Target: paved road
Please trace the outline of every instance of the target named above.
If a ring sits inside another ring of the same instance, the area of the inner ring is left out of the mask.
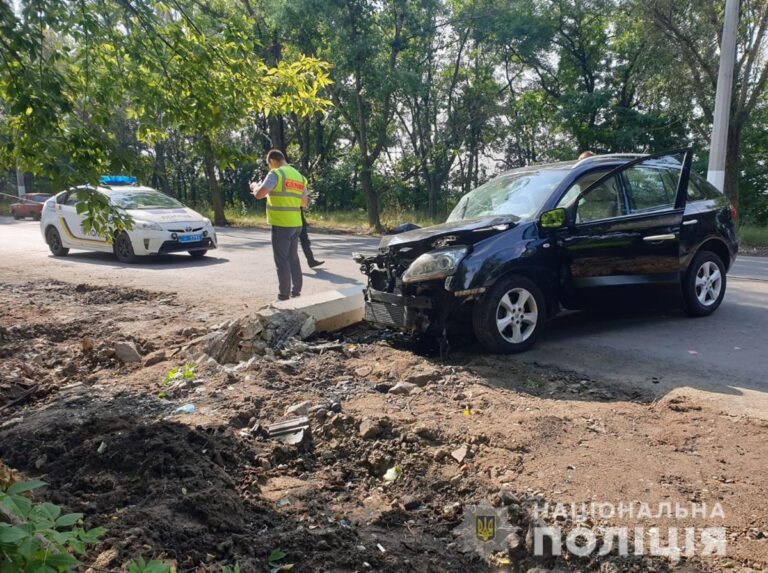
[[[551,365],[619,383],[650,389],[660,394],[682,387],[704,391],[704,395],[722,404],[731,414],[747,413],[768,418],[768,258],[741,257],[730,272],[727,297],[715,316],[699,319],[688,318],[673,304],[631,300],[620,309],[598,315],[592,312],[569,313],[555,319],[534,350],[514,358]],[[229,310],[257,307],[275,298],[276,280],[267,231],[228,229],[219,231],[221,248],[202,261],[194,261],[184,254],[148,260],[136,265],[121,265],[111,255],[75,252],[60,260],[51,257],[40,235],[36,223],[0,218],[0,280],[22,280],[26,278],[53,278],[81,282],[108,283],[178,292],[189,301],[212,303]],[[328,262],[321,271],[305,270],[305,294],[360,282],[362,276],[350,256],[353,251],[375,249],[377,238],[318,234],[312,237],[318,256]]]

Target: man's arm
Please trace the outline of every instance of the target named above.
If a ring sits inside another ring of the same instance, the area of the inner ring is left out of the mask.
[[[274,173],[270,172],[261,184],[254,182],[250,184],[250,190],[257,200],[263,199],[273,190],[277,183],[277,177]]]
[[[310,189],[309,191],[308,181],[306,177],[304,177],[304,193],[303,193],[301,206],[304,208],[308,207],[309,201],[309,199],[308,201]]]

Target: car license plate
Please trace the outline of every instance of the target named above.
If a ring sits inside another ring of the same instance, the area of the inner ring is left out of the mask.
[[[202,236],[199,234],[195,234],[191,235],[180,235],[178,238],[179,242],[184,243],[194,242],[198,242],[202,240]]]

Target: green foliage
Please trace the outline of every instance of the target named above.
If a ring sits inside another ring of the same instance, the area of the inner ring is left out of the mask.
[[[158,560],[150,560],[149,562],[145,562],[143,558],[139,557],[137,561],[127,563],[127,569],[128,573],[171,573],[171,566],[168,564]]]
[[[182,366],[171,369],[164,377],[162,384],[167,385],[176,380],[193,380],[195,377],[195,365],[190,363],[186,363]]]
[[[84,555],[88,546],[96,543],[105,530],[100,527],[86,531],[82,526],[82,513],[63,514],[58,506],[50,503],[35,503],[24,494],[43,486],[44,482],[33,480],[24,482],[15,482],[0,491],[0,571],[20,571],[44,573],[57,573],[69,572],[80,563],[75,555]]]
[[[77,214],[85,214],[82,224],[83,231],[88,235],[92,231],[104,239],[108,244],[112,243],[113,238],[122,232],[133,228],[133,220],[127,213],[114,207],[109,201],[107,196],[90,188],[80,188],[77,192],[78,203],[76,205]]]

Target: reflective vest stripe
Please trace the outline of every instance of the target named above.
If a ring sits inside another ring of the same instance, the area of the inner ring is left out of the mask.
[[[269,206],[269,210],[279,212],[300,212],[302,207],[276,206]]]

